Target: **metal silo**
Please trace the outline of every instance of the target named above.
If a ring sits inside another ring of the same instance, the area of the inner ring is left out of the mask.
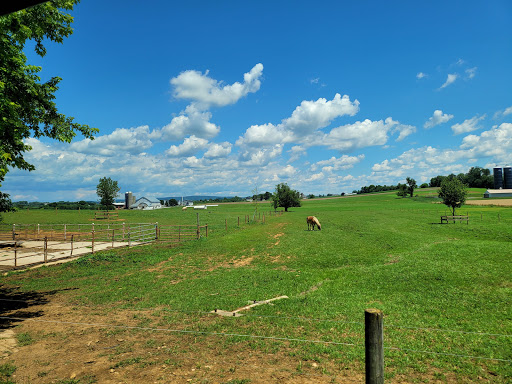
[[[129,208],[132,203],[132,192],[126,192],[125,195],[125,209],[129,209]]]
[[[494,189],[502,189],[503,187],[503,171],[501,167],[496,167],[493,169],[494,181]]]
[[[512,189],[512,167],[504,167],[503,171],[504,177],[504,189]]]

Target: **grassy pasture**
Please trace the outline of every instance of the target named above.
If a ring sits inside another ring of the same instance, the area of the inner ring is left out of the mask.
[[[195,224],[198,212],[200,224],[209,224],[210,237],[174,248],[157,245],[97,253],[66,264],[3,276],[3,289],[16,286],[20,292],[42,292],[71,289],[59,294],[71,306],[111,312],[126,309],[153,309],[157,314],[154,319],[143,319],[140,324],[171,328],[186,324],[186,330],[294,339],[323,340],[329,344],[233,337],[224,337],[221,342],[239,346],[241,350],[256,349],[271,352],[284,348],[290,354],[305,362],[333,361],[340,367],[364,372],[364,337],[363,310],[372,307],[382,309],[385,315],[386,374],[388,379],[419,381],[476,381],[509,382],[512,378],[512,265],[509,258],[512,253],[512,208],[465,206],[458,211],[470,214],[470,224],[439,224],[439,217],[448,210],[428,191],[418,190],[418,197],[402,199],[393,194],[364,195],[337,199],[311,200],[281,216],[266,217],[266,223],[244,224],[244,215],[253,216],[255,206],[251,204],[227,204],[204,211],[172,209],[138,212],[119,212],[126,222],[158,222],[162,224]],[[93,217],[93,213],[66,211],[26,211],[4,215],[4,223],[77,223]],[[206,314],[213,309],[234,310],[253,300],[269,299],[282,295],[290,298],[253,308],[235,319]],[[323,231],[307,231],[306,215],[318,216]],[[269,205],[263,203],[257,208],[268,213]],[[205,339],[216,336],[197,335]]]

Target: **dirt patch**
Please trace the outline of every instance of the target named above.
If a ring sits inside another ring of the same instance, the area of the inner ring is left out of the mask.
[[[108,309],[69,307],[51,302],[43,306],[35,305],[27,309],[4,315],[27,319],[16,322],[17,327],[8,329],[9,346],[3,348],[5,355],[1,362],[15,365],[17,369],[12,379],[18,383],[39,382],[47,383],[68,380],[104,383],[175,383],[198,382],[226,383],[230,382],[265,383],[327,383],[362,382],[364,378],[361,371],[355,372],[339,363],[323,359],[307,361],[300,360],[284,342],[270,352],[249,346],[253,342],[227,343],[223,337],[180,334],[165,331],[165,327],[157,325],[159,320],[154,311],[141,311],[119,310],[112,312]],[[32,335],[29,344],[15,347],[15,334]],[[40,313],[39,317],[29,317],[34,313]],[[127,327],[116,327],[115,324],[125,324]],[[207,318],[198,321],[214,321]]]
[[[487,199],[485,200],[466,200],[465,204],[467,205],[488,206],[504,206],[508,207],[512,206],[512,199]]]

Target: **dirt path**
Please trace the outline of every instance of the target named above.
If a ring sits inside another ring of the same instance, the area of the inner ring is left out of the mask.
[[[305,362],[291,356],[287,346],[283,345],[267,353],[249,346],[247,342],[227,343],[224,337],[216,336],[190,335],[171,332],[158,323],[162,320],[156,311],[111,310],[107,308],[82,308],[68,305],[54,296],[45,304],[34,304],[22,309],[22,302],[11,302],[13,309],[2,313],[3,330],[0,334],[0,364],[10,363],[16,366],[16,371],[12,379],[17,383],[49,383],[66,380],[82,383],[195,383],[203,382],[220,383],[340,383],[365,381],[363,376],[329,361],[318,362],[312,361]]]

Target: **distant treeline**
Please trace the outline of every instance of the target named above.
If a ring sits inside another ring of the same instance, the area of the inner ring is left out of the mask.
[[[384,192],[382,191],[398,190],[400,185],[401,184],[395,185],[373,185],[373,184],[369,186],[364,186],[359,190],[354,190],[353,193],[360,194],[369,193]]]
[[[447,176],[439,175],[431,179],[429,184],[425,183],[421,184],[419,188],[436,187],[440,187],[443,180],[446,179],[457,178],[470,188],[493,188],[494,184],[494,179],[489,169],[478,167],[472,167],[468,173],[461,173],[457,175],[451,174]],[[375,185],[365,186],[358,190],[354,190],[353,193],[362,194],[367,193],[371,193],[394,190],[399,190],[402,184],[396,185]]]
[[[209,199],[196,200],[196,202],[205,203],[216,203],[235,202],[239,202],[246,201],[246,198],[242,198],[237,196],[233,197],[225,197],[221,198]]]
[[[100,207],[98,203],[94,202],[78,201],[80,202],[67,202],[63,201],[47,203],[48,202],[35,202],[19,201],[12,204],[17,209],[50,209],[71,210],[86,209],[95,210]]]
[[[489,169],[478,167],[472,167],[467,174],[461,173],[457,175],[451,174],[447,176],[443,176],[439,175],[431,179],[429,186],[432,187],[439,187],[444,179],[450,178],[456,178],[466,185],[471,188],[494,188],[494,179]]]

